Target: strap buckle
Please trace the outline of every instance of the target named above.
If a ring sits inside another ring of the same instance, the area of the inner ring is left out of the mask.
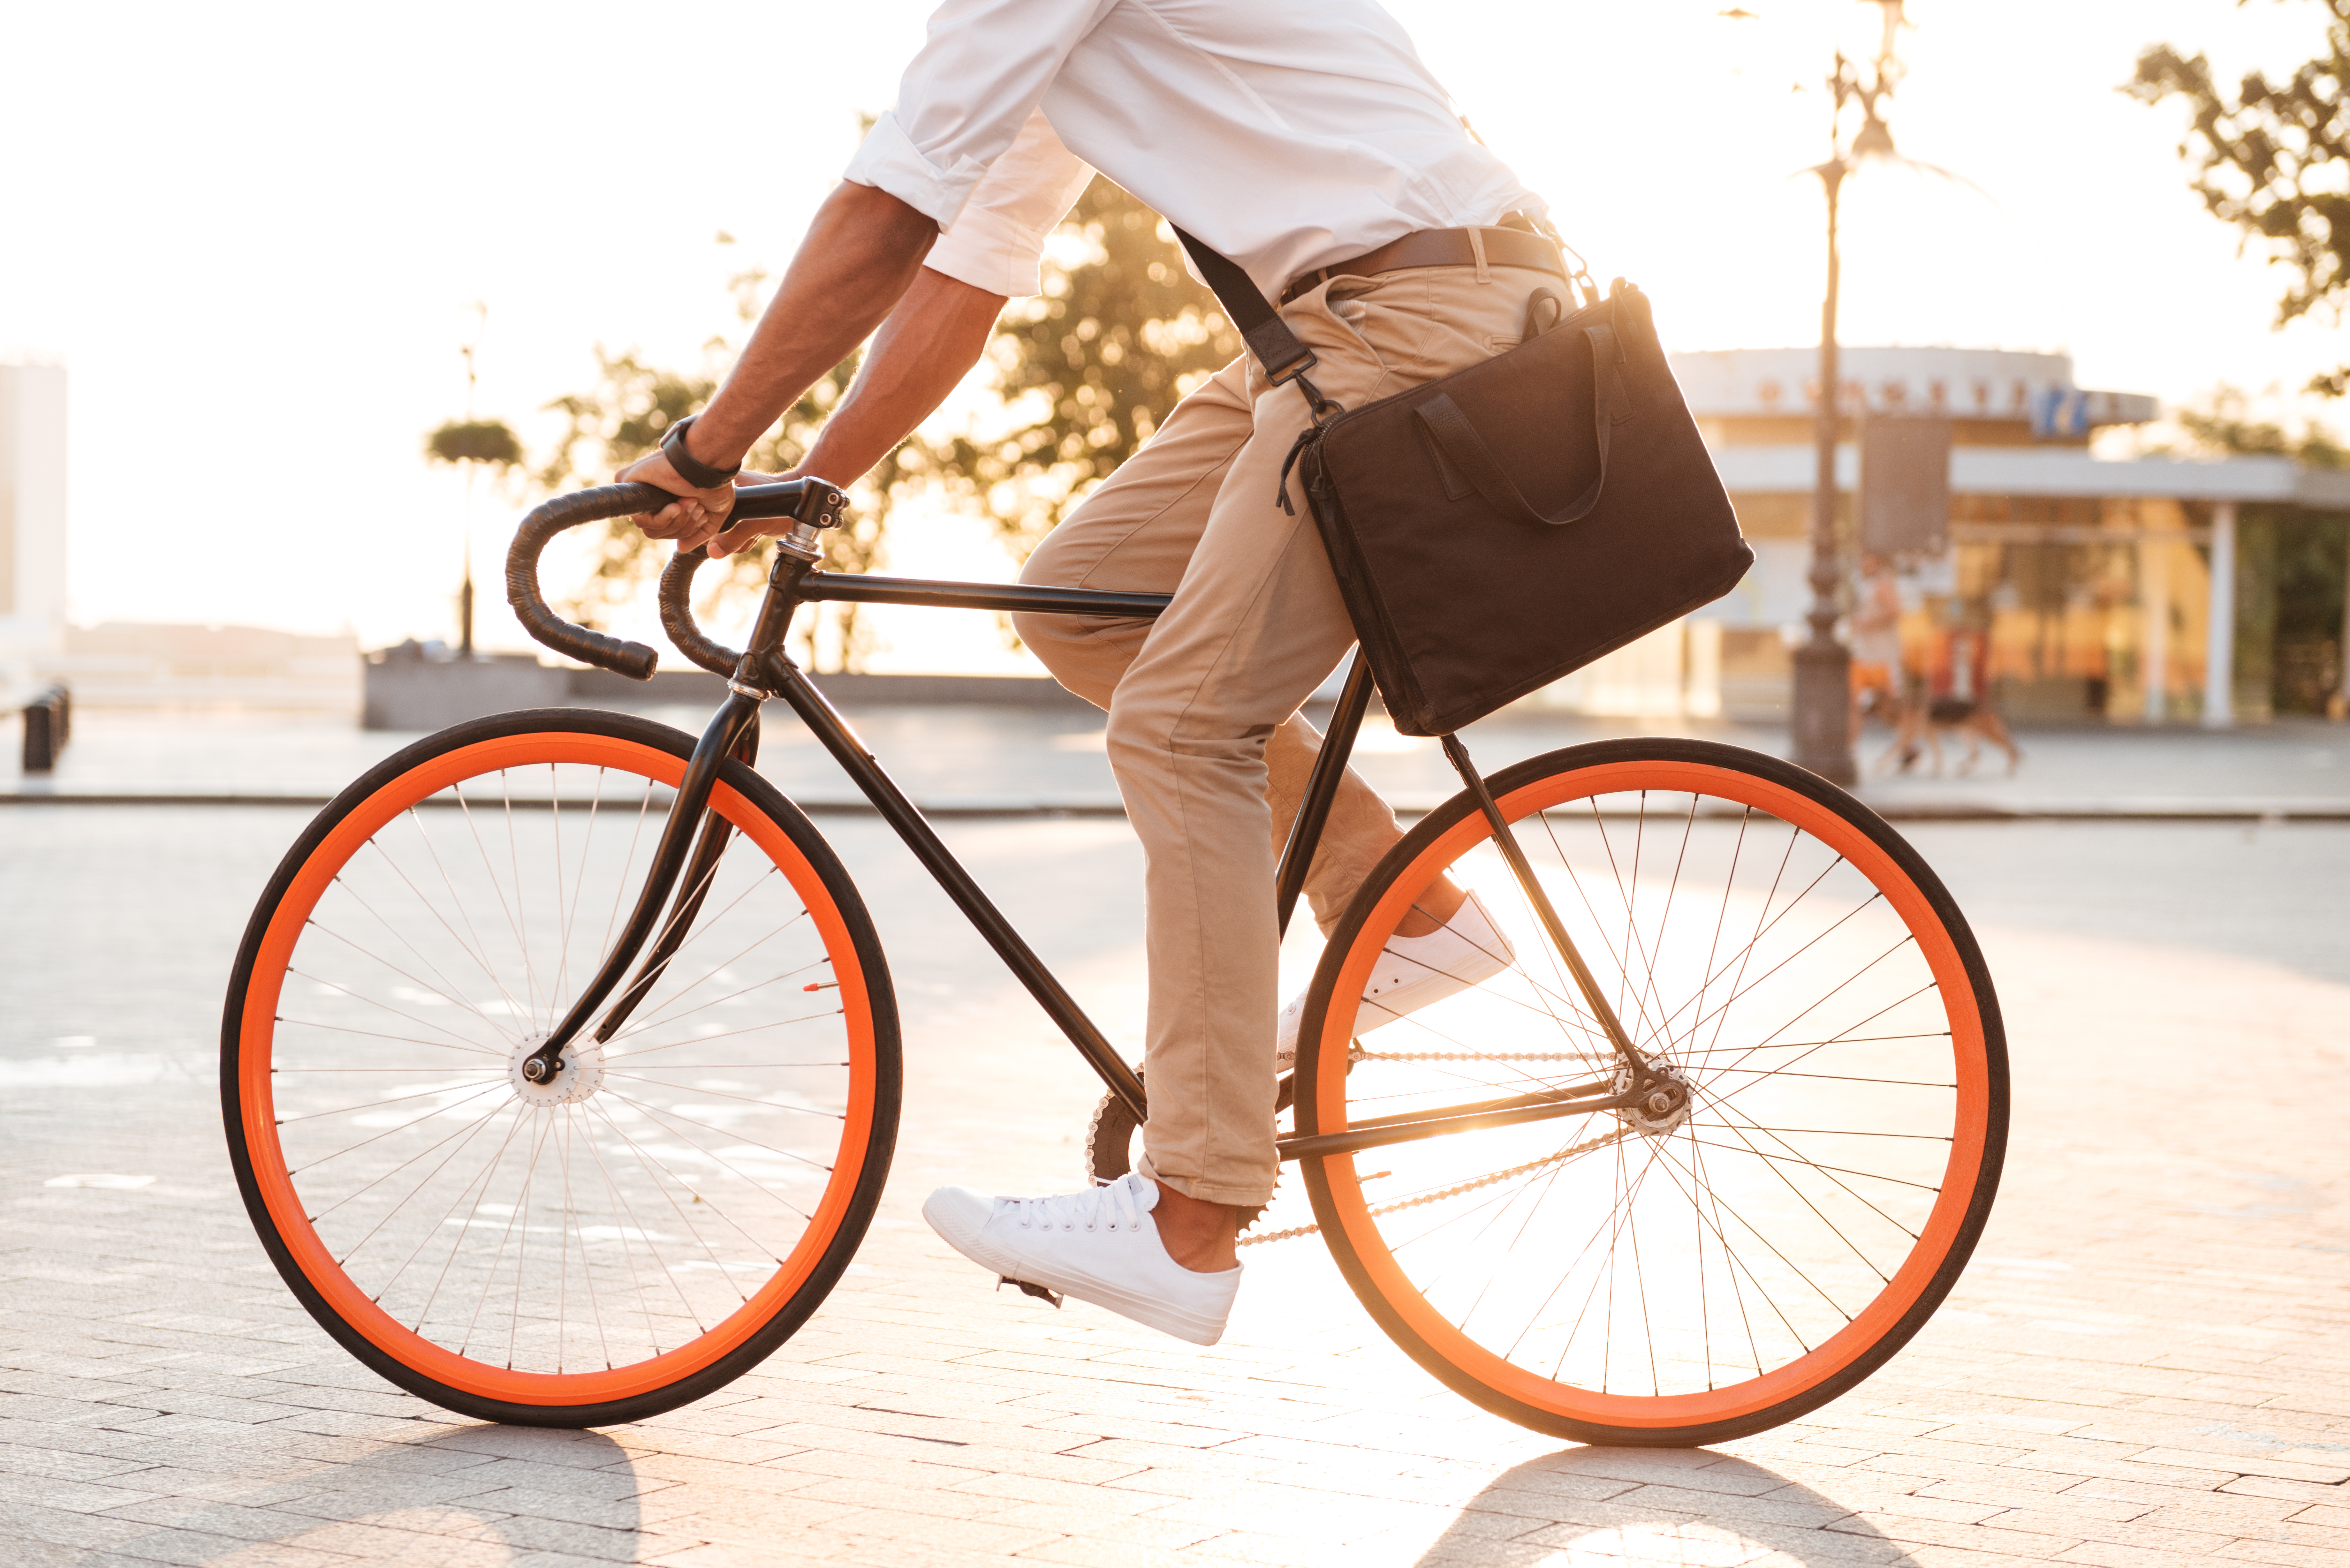
[[[1283,387],[1318,365],[1318,357],[1276,317],[1260,327],[1243,332],[1244,340],[1257,358],[1270,386]]]

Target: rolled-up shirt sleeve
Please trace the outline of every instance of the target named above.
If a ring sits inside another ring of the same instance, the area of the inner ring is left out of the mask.
[[[931,16],[926,42],[904,72],[896,106],[879,119],[845,170],[845,179],[888,192],[933,219],[942,231],[951,228],[987,171],[1019,137],[1071,49],[1089,33],[1116,0],[948,0]]]
[[[1033,113],[1009,149],[992,164],[952,223],[924,259],[925,266],[988,292],[1017,298],[1041,293],[1040,261],[1046,237],[1081,195],[1095,171],[1064,147],[1041,112]]]

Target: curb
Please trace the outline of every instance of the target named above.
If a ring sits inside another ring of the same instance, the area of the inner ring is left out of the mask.
[[[2350,803],[2303,800],[2184,802],[2043,802],[2014,806],[1967,802],[1877,802],[1860,797],[1887,821],[1933,823],[2069,821],[2085,822],[2184,823],[2247,822],[2263,824],[2350,822]],[[156,806],[262,806],[321,808],[334,797],[330,794],[240,792],[125,792],[19,789],[0,791],[0,805]],[[974,796],[933,798],[914,803],[924,815],[935,818],[1124,818],[1124,805],[1115,797]],[[872,805],[860,796],[789,796],[808,815],[879,815]],[[1399,815],[1420,815],[1436,809],[1439,800],[1393,802]]]

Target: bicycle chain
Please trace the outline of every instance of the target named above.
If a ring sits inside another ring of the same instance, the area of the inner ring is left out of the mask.
[[[1602,1147],[1631,1135],[1633,1127],[1620,1127],[1615,1130],[1530,1162],[1491,1174],[1468,1182],[1407,1199],[1369,1209],[1369,1217],[1376,1218],[1468,1193]],[[1257,1236],[1241,1235],[1236,1245],[1247,1246],[1305,1237],[1319,1233],[1319,1224],[1310,1224]]]
[[[1526,1062],[1594,1064],[1599,1059],[1584,1054],[1388,1053],[1364,1052],[1350,1059],[1357,1061],[1375,1061],[1413,1063],[1434,1063],[1440,1062],[1471,1063]]]

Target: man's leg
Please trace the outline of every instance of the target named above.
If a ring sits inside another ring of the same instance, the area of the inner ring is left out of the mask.
[[[1206,526],[1211,505],[1231,463],[1253,431],[1253,416],[1245,362],[1235,360],[1181,400],[1142,449],[1120,467],[1040,543],[1024,567],[1019,580],[1032,586],[1174,593]],[[1014,629],[1066,689],[1107,711],[1114,691],[1153,629],[1150,618],[1021,613],[1013,616]]]
[[[1181,583],[1232,464],[1254,428],[1252,379],[1246,361],[1235,361],[1180,402],[1149,441],[1041,543],[1020,575],[1024,584],[1172,594]],[[1149,619],[1019,614],[1014,628],[1064,687],[1104,710],[1152,630]],[[1390,809],[1351,768],[1344,774],[1308,877],[1305,892],[1323,931],[1333,929],[1361,879],[1402,834]],[[1314,726],[1294,713],[1275,730],[1266,752],[1272,843],[1275,855],[1285,843],[1322,740]]]
[[[1307,416],[1301,392],[1284,387],[1257,396],[1253,435],[1232,459],[1176,596],[1114,692],[1108,746],[1129,816],[1146,848],[1150,992],[1146,1063],[1152,1092],[1140,1171],[1198,1201],[1250,1209],[1268,1201],[1277,1172],[1273,1121],[1278,940],[1273,898],[1274,826],[1268,797],[1268,743],[1355,639],[1318,532],[1302,501],[1282,509],[1280,471]],[[1433,269],[1348,287],[1358,295],[1333,300],[1331,285],[1284,314],[1321,359],[1312,375],[1326,394],[1350,408],[1479,360],[1513,338],[1536,274]],[[1294,732],[1284,772],[1301,782],[1313,743]],[[1369,863],[1336,860],[1330,882],[1357,883]],[[1386,817],[1377,853],[1394,842],[1393,818]]]
[[[1146,1058],[1152,1099],[1139,1173],[1095,1191],[1035,1201],[996,1199],[961,1188],[934,1193],[923,1212],[959,1251],[1014,1278],[1058,1288],[1203,1344],[1219,1334],[1240,1276],[1232,1250],[1239,1212],[1268,1199],[1276,1170],[1273,1122],[1276,935],[1272,897],[1276,795],[1292,813],[1317,740],[1294,714],[1354,639],[1313,523],[1277,505],[1279,467],[1307,415],[1295,388],[1267,392],[1244,366],[1220,374],[1183,434],[1200,437],[1184,462],[1185,443],[1153,441],[1050,540],[1025,579],[1167,590],[1175,601],[1155,623],[1019,618],[1024,635],[1071,689],[1109,706],[1110,756],[1148,863],[1151,1000]],[[1379,297],[1333,302],[1329,285],[1286,315],[1322,358],[1316,383],[1349,407],[1469,364],[1512,341],[1529,290],[1547,275],[1482,268],[1398,274],[1358,287]],[[1397,834],[1390,815],[1342,805],[1326,843],[1340,850],[1315,902],[1333,913]],[[1283,785],[1268,778],[1267,742],[1295,722],[1278,748]],[[1232,451],[1244,396],[1249,432]],[[1181,407],[1160,433],[1175,437]]]
[[[1174,598],[1115,689],[1107,746],[1131,822],[1145,847],[1150,996],[1145,1063],[1152,1095],[1139,1170],[1181,1196],[1235,1213],[1268,1201],[1277,1172],[1273,1143],[1278,938],[1273,898],[1275,823],[1269,793],[1297,800],[1315,749],[1294,714],[1354,643],[1354,631],[1307,510],[1279,507],[1280,469],[1305,414],[1295,388],[1259,391],[1251,437],[1231,461]],[[1317,377],[1333,396],[1362,395],[1385,377],[1377,357],[1333,334]],[[1268,742],[1286,722],[1299,726],[1283,748],[1286,788],[1276,791],[1268,775]],[[1395,838],[1392,818],[1374,797],[1354,815],[1384,827],[1372,858]]]

